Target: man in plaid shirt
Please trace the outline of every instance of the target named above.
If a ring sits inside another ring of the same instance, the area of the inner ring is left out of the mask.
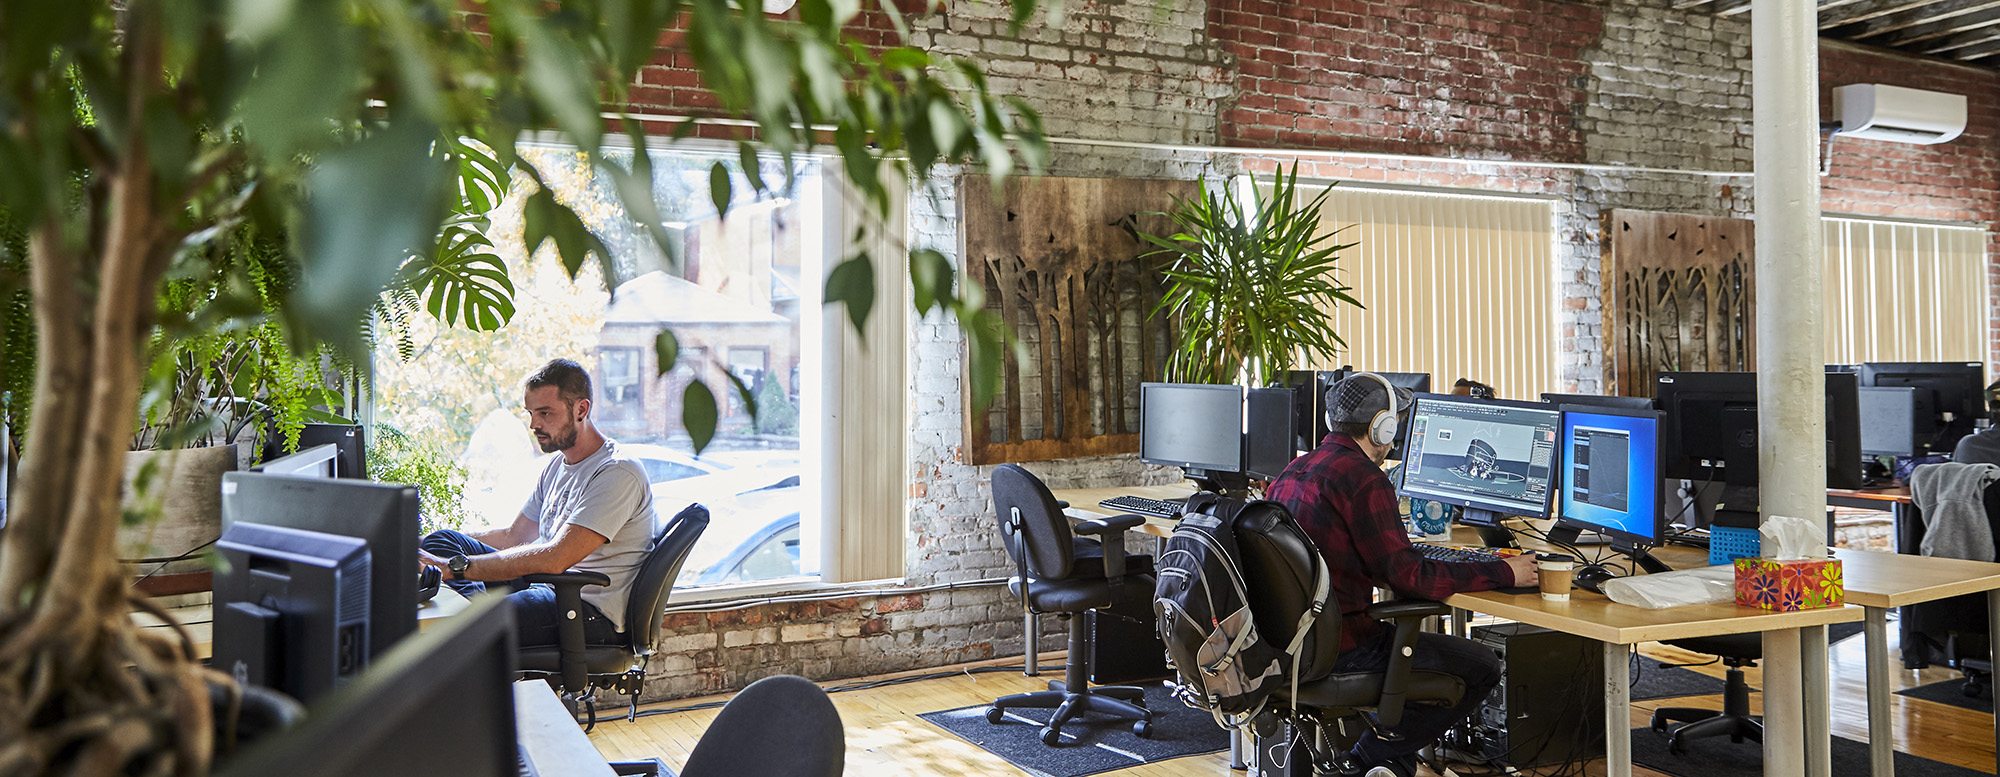
[[[1411,545],[1399,516],[1397,495],[1379,466],[1394,445],[1394,430],[1413,407],[1413,394],[1369,373],[1354,373],[1328,390],[1325,403],[1331,432],[1316,450],[1293,461],[1266,491],[1266,497],[1285,505],[1321,552],[1331,573],[1331,595],[1342,619],[1340,652],[1335,672],[1373,672],[1387,669],[1393,630],[1364,614],[1378,585],[1406,597],[1440,600],[1455,593],[1538,584],[1532,554],[1491,562],[1448,562],[1427,560]],[[1476,710],[1500,677],[1500,661],[1491,650],[1467,640],[1441,634],[1419,633],[1412,670],[1459,675],[1467,687],[1460,704],[1449,708],[1412,705],[1406,708],[1395,740],[1382,740],[1369,731],[1356,745],[1352,756],[1369,768],[1365,777],[1413,777],[1417,752]],[[1384,414],[1404,417],[1392,424]]]

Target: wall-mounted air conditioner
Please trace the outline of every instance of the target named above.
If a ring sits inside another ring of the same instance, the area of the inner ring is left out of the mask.
[[[1967,119],[1967,101],[1965,96],[1882,84],[1854,84],[1836,87],[1833,92],[1833,113],[1840,121],[1839,136],[1916,144],[1935,144],[1953,140],[1965,130]]]

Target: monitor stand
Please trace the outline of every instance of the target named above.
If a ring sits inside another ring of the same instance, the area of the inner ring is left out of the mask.
[[[1186,477],[1196,483],[1198,490],[1216,493],[1226,497],[1245,499],[1251,498],[1247,474],[1239,472],[1226,472],[1189,469],[1184,472]]]
[[[1511,531],[1503,526],[1501,514],[1495,511],[1475,508],[1465,508],[1459,520],[1460,524],[1475,528],[1486,547],[1520,549]]]
[[[1637,566],[1650,574],[1655,574],[1673,571],[1671,567],[1664,562],[1650,555],[1647,549],[1643,547],[1626,545],[1614,542],[1611,548],[1629,558]]]
[[[1558,525],[1548,532],[1547,537],[1550,544],[1575,546],[1582,545],[1615,545],[1615,541],[1607,535],[1592,531],[1586,531],[1579,527]]]

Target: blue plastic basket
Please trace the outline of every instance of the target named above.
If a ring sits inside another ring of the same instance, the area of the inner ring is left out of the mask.
[[[1760,534],[1759,529],[1718,526],[1710,526],[1709,531],[1710,538],[1709,555],[1709,565],[1731,564],[1736,558],[1752,558],[1760,556]]]

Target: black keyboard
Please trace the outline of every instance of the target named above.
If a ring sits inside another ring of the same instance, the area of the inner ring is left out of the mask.
[[[1505,557],[1481,550],[1420,543],[1415,546],[1425,558],[1430,560],[1452,562],[1479,562],[1503,560]]]
[[[1100,506],[1125,512],[1156,517],[1169,518],[1180,514],[1185,505],[1185,500],[1159,500],[1133,496],[1119,496],[1099,502]]]

